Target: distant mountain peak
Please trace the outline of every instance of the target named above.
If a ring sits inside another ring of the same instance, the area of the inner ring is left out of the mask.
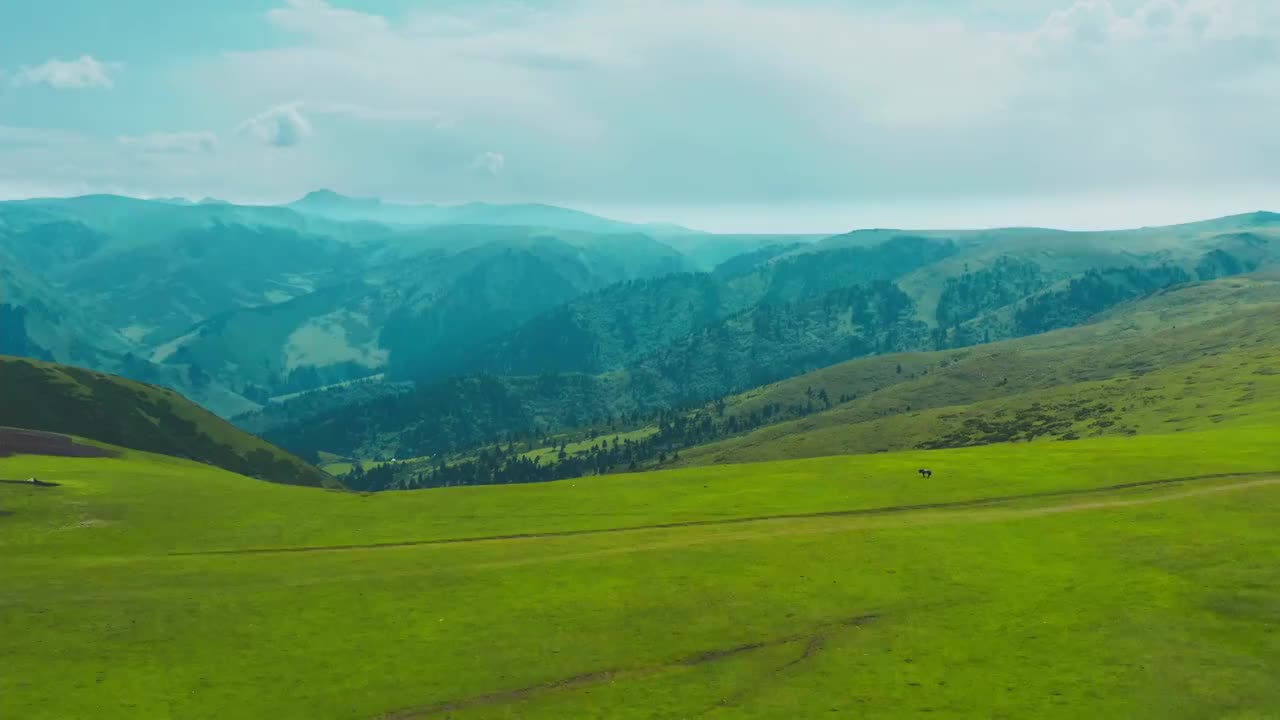
[[[358,198],[347,196],[326,188],[322,188],[310,192],[291,205],[353,205],[372,206],[381,205],[382,201],[377,198]]]

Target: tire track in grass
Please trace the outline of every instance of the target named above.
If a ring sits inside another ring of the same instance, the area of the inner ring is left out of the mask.
[[[749,643],[703,651],[663,663],[633,668],[599,670],[521,688],[502,691],[399,710],[377,716],[378,720],[416,720],[480,707],[520,702],[553,693],[569,691],[621,680],[640,679],[680,668],[696,667],[729,659],[759,650],[802,642],[807,642],[805,651],[800,659],[787,664],[783,669],[789,668],[817,652],[829,631],[868,625],[880,619],[879,614],[865,614],[835,620],[818,626],[808,633],[800,633]]]

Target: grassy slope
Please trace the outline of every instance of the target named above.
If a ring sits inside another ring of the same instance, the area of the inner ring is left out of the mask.
[[[70,434],[135,449],[200,460],[235,472],[283,483],[316,486],[338,486],[335,480],[320,470],[254,436],[239,430],[172,391],[87,370],[26,359],[0,357],[0,425]]]
[[[0,483],[0,655],[14,672],[0,672],[0,715],[19,717],[347,718],[778,717],[850,716],[1037,717],[1263,717],[1280,707],[1274,673],[1280,665],[1280,572],[1263,549],[1280,543],[1280,490],[1273,422],[1238,417],[1206,431],[702,468],[538,485],[360,496],[252,482],[210,467],[138,453],[100,460],[19,457],[0,460],[0,478],[38,475],[63,484],[47,490]],[[1214,473],[1258,473],[1113,492],[1033,498],[974,506],[724,523],[735,518],[853,510],[1073,490]],[[619,528],[697,521],[707,524],[578,535],[294,553],[176,555],[172,553],[380,543]],[[913,474],[927,464],[936,474],[926,483]]]
[[[877,357],[845,363],[731,398],[725,412],[745,414],[769,404],[804,404],[810,388],[836,398],[848,394],[857,398],[824,413],[765,427],[748,434],[682,452],[680,463],[741,462],[913,448],[948,438],[960,445],[1005,437],[1011,430],[1021,436],[1038,421],[1043,435],[1057,436],[1186,430],[1210,426],[1224,412],[1272,413],[1280,409],[1280,365],[1273,360],[1280,338],[1280,280],[1264,277],[1231,279],[1175,290],[1117,310],[1089,326],[962,350]],[[989,432],[965,432],[965,422],[980,419],[997,428]]]

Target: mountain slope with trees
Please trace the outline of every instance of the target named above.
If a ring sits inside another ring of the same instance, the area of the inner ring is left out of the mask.
[[[386,371],[394,365],[410,367],[446,351],[453,352],[510,329],[539,312],[611,283],[692,269],[682,253],[631,226],[602,220],[602,233],[553,225],[575,213],[549,208],[539,217],[552,227],[501,225],[388,225],[363,219],[337,220],[288,208],[146,201],[112,196],[0,202],[0,305],[9,320],[0,341],[4,351],[87,366],[177,388],[227,416],[257,409],[265,398]],[[511,221],[519,217],[495,205],[487,209]]]
[[[0,351],[85,366],[173,388],[256,431],[274,430],[377,398],[382,382],[390,402],[406,403],[405,382],[432,394],[452,381],[483,374],[512,391],[531,417],[511,421],[511,428],[551,426],[705,400],[870,353],[963,347],[1078,325],[1106,309],[1174,285],[1255,271],[1280,260],[1280,215],[1258,213],[1166,228],[1082,234],[1029,228],[976,231],[867,230],[819,240],[798,236],[718,236],[622,223],[577,224],[592,217],[551,208],[469,206],[468,216],[436,215],[429,222],[484,221],[494,225],[377,223],[363,203],[323,195],[311,201],[352,207],[338,215],[302,208],[144,201],[108,196],[0,203]],[[866,293],[901,306],[892,327],[852,328],[852,313]],[[561,412],[555,399],[518,397],[548,375],[567,386],[600,389],[576,397],[584,404]],[[309,391],[327,396],[292,405],[286,399]],[[395,436],[393,427],[358,432],[368,438]],[[566,225],[542,228],[502,223],[515,221]],[[353,381],[363,381],[356,397],[345,389]]]

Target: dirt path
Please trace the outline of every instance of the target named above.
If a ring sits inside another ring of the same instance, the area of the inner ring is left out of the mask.
[[[663,523],[622,527],[423,540],[360,544],[198,551],[169,553],[174,556],[238,555],[359,551],[427,546],[501,542],[640,532],[656,530],[775,523],[779,521],[893,515],[926,511],[980,508],[1028,500],[1092,496],[1126,490],[1163,487],[1198,481],[1267,476],[1274,473],[1254,472],[1204,475],[1120,484],[1093,488],[998,496],[957,501],[805,513],[795,513]],[[1042,511],[1064,512],[1074,508],[1085,510],[1108,506],[1104,504],[1081,503],[1033,509],[1040,514],[1049,514]],[[1280,478],[1269,479],[1203,489],[1192,492],[1209,491],[1277,482]],[[1151,500],[1156,501],[1179,496],[1162,496]]]

